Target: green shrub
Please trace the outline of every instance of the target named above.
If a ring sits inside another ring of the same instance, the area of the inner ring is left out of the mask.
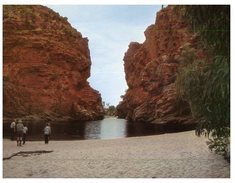
[[[192,24],[193,30],[200,38],[200,43],[207,51],[207,57],[203,60],[197,60],[195,52],[192,48],[186,48],[182,51],[181,58],[181,62],[176,82],[178,97],[185,97],[189,104],[194,118],[195,118],[199,121],[199,125],[197,126],[196,133],[199,136],[203,134],[207,135],[209,139],[208,145],[210,149],[220,154],[227,154],[226,150],[230,143],[230,6],[199,5],[195,6],[180,6],[182,15],[188,18],[188,22]]]
[[[9,75],[3,75],[3,82],[6,82],[10,80],[10,79]]]

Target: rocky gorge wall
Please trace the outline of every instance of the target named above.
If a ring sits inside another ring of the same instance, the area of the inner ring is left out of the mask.
[[[128,89],[117,107],[117,113],[118,117],[127,119],[133,121],[150,122],[158,124],[162,124],[172,126],[193,126],[196,124],[192,119],[190,108],[188,103],[177,98],[175,82],[179,65],[179,60],[182,49],[185,45],[192,45],[196,43],[196,37],[187,31],[188,25],[179,16],[174,9],[174,6],[168,6],[157,13],[157,16],[155,24],[149,26],[144,33],[146,38],[146,40],[142,44],[135,42],[130,43],[129,47],[124,57],[124,66],[127,85],[128,83]],[[197,55],[199,55],[201,51],[199,49]]]
[[[60,16],[59,14],[44,6],[4,5],[3,8],[3,100],[4,119],[13,118],[22,118],[26,120],[67,120],[72,119],[84,121],[89,120],[102,119],[104,115],[100,93],[90,87],[87,81],[90,75],[91,60],[88,45],[88,39],[82,37],[81,33],[71,27],[66,18]]]

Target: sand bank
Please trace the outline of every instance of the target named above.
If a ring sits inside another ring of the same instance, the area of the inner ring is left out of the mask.
[[[22,156],[15,156],[8,160],[3,160],[3,178],[11,177],[58,178],[66,177],[75,178],[150,178],[154,177],[159,178],[187,178],[218,178],[222,177],[226,178],[230,177],[230,164],[225,161],[222,157],[209,151],[204,137],[198,137],[194,135],[194,131],[159,135],[153,136],[126,138],[119,139],[97,140],[65,141],[51,141],[47,146],[41,141],[26,142],[23,147],[17,147],[15,142],[3,139],[3,157],[8,157],[14,153],[21,151],[53,151],[52,153],[34,154]]]

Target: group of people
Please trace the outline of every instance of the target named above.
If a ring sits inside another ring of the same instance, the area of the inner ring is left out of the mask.
[[[28,131],[28,127],[27,126],[23,124],[21,119],[18,120],[18,123],[15,118],[11,124],[10,123],[11,133],[11,140],[14,140],[16,135],[17,145],[17,146],[21,146],[25,144],[26,140],[26,135]],[[44,129],[43,130],[44,134],[44,138],[45,144],[48,144],[49,142],[49,138],[51,134],[51,130],[50,123],[47,123]]]
[[[19,119],[17,123],[15,119],[10,125],[11,131],[11,140],[14,140],[15,136],[16,133],[17,145],[17,146],[21,146],[23,142],[24,145],[26,140],[26,135],[28,130],[27,126],[24,126],[21,119],[20,120]]]

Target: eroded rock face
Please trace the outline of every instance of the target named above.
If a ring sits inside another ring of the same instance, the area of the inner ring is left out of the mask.
[[[134,42],[130,43],[129,48],[124,57],[124,65],[127,83],[129,88],[123,97],[123,101],[117,106],[117,115],[121,118],[126,118],[129,120],[134,121],[153,122],[159,124],[173,124],[190,125],[194,123],[192,120],[189,105],[185,102],[177,100],[175,83],[177,71],[179,64],[179,56],[181,52],[181,48],[186,44],[193,44],[195,41],[192,34],[188,33],[187,28],[188,25],[178,16],[171,5],[157,13],[157,16],[155,24],[149,26],[145,32],[146,41],[142,44]]]
[[[91,62],[87,38],[83,38],[81,34],[71,27],[66,18],[59,16],[59,14],[44,6],[16,6],[3,6],[3,69],[4,91],[3,89],[4,99],[3,105],[4,111],[4,118],[14,118],[19,117],[27,119],[40,119],[63,120],[71,119],[84,120],[89,120],[102,119],[104,114],[101,99],[99,92],[91,88],[87,80],[90,75],[90,70]]]

